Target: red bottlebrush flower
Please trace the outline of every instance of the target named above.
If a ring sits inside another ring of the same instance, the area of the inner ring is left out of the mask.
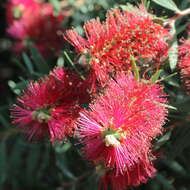
[[[9,0],[7,7],[7,19],[9,27],[8,26],[7,33],[18,41],[15,44],[14,49],[17,53],[23,50],[27,44],[30,40],[40,52],[45,56],[50,56],[52,51],[56,50],[57,52],[63,44],[61,33],[63,32],[63,28],[60,25],[64,17],[63,13],[58,15],[59,16],[54,16],[53,12],[53,8],[51,4],[47,3],[43,3],[33,0]]]
[[[40,3],[35,0],[8,0],[8,4],[6,8],[6,14],[7,20],[9,24],[13,24],[17,18],[19,20],[21,18],[27,16],[33,12],[38,10],[40,5]]]
[[[79,104],[88,104],[91,100],[92,97],[96,91],[96,88],[95,79],[91,73],[85,78],[84,76],[79,76],[79,74],[76,74],[72,71],[68,69],[66,69],[62,67],[58,67],[52,71],[50,74],[52,76],[63,84],[64,88],[67,89],[72,88],[72,91],[66,91],[65,94],[67,94],[68,99],[67,102],[76,100]]]
[[[168,46],[165,40],[166,37],[170,37],[168,31],[158,24],[154,23],[151,18],[147,13],[144,16],[129,12],[130,11],[122,11],[118,9],[115,9],[108,12],[106,21],[102,24],[99,19],[94,19],[89,21],[85,23],[84,27],[86,39],[82,37],[74,30],[70,30],[66,32],[65,38],[78,50],[80,54],[85,54],[90,57],[90,64],[94,70],[98,78],[101,82],[105,82],[108,78],[110,73],[114,73],[120,71],[127,70],[131,70],[131,65],[130,63],[132,55],[136,60],[140,58],[150,60],[157,60],[166,55],[167,50]]]
[[[181,75],[186,87],[188,93],[190,93],[190,41],[188,40],[184,42],[179,48],[179,65],[178,65],[181,72]]]
[[[82,108],[78,105],[78,101],[75,99],[73,100],[74,95],[72,95],[72,86],[66,85],[69,83],[68,79],[62,83],[54,77],[50,76],[37,82],[31,82],[28,88],[20,98],[18,98],[18,104],[12,108],[12,116],[14,124],[18,124],[29,137],[29,139],[35,138],[40,139],[49,135],[52,142],[56,140],[63,140],[67,135],[72,136],[76,126],[75,122],[79,115],[79,112]]]
[[[139,160],[139,162],[138,163],[133,166],[135,167],[130,168],[130,170],[116,176],[114,170],[106,171],[105,172],[101,178],[100,189],[108,189],[108,186],[111,186],[113,190],[122,190],[128,188],[126,187],[137,186],[141,184],[139,183],[146,183],[149,178],[153,177],[156,171],[156,170],[149,159],[154,159],[154,157],[150,152],[147,159],[147,156],[145,152],[144,158],[143,160]]]
[[[158,84],[152,84],[146,81],[136,81],[130,72],[128,75],[122,74],[118,75],[115,81],[113,80],[109,83],[108,88],[103,95],[102,95],[90,105],[90,110],[88,110],[81,112],[79,121],[78,134],[81,141],[84,146],[84,151],[87,159],[95,163],[100,163],[110,170],[114,169],[114,176],[124,176],[125,180],[127,185],[134,185],[145,181],[146,177],[151,177],[154,169],[151,169],[152,172],[138,173],[138,167],[140,166],[142,171],[149,171],[149,168],[152,163],[143,158],[150,158],[151,142],[157,135],[161,134],[161,128],[165,122],[167,111],[166,107],[163,105],[167,103],[161,88]],[[126,182],[132,179],[133,177],[132,182]]]

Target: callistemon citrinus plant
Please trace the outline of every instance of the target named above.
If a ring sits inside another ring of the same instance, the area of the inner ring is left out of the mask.
[[[11,114],[14,124],[18,125],[22,131],[28,135],[30,139],[42,140],[40,139],[48,138],[53,145],[57,141],[64,141],[73,138],[77,139],[82,147],[83,158],[93,165],[100,177],[100,188],[107,189],[110,185],[113,190],[123,190],[129,187],[134,187],[146,182],[155,175],[156,169],[153,162],[157,157],[154,151],[154,146],[153,142],[163,131],[163,126],[167,118],[168,109],[166,95],[163,91],[163,87],[158,81],[162,60],[167,57],[169,47],[166,40],[170,37],[169,32],[161,25],[155,23],[152,17],[142,9],[135,8],[133,12],[116,9],[108,11],[105,22],[102,22],[98,19],[92,19],[84,24],[85,37],[81,37],[75,30],[67,30],[65,37],[77,50],[82,59],[77,61],[78,55],[76,55],[76,62],[72,63],[66,52],[64,53],[74,69],[71,69],[66,63],[65,67],[58,67],[49,73],[49,75],[40,79],[36,82],[30,82],[29,86],[17,100],[17,103],[12,107]],[[144,73],[147,68],[151,70],[149,74],[149,78],[144,79]],[[135,13],[135,11],[145,13],[144,15]]]
[[[112,10],[108,11],[106,21],[101,23],[99,19],[93,19],[89,21],[84,24],[85,38],[81,37],[75,30],[70,30],[66,32],[66,38],[77,50],[80,55],[85,55],[100,82],[105,83],[108,79],[110,74],[114,75],[113,74],[117,72],[130,70],[132,66],[130,62],[132,55],[136,60],[141,59],[147,60],[148,67],[153,67],[152,59],[159,65],[161,58],[167,55],[168,43],[167,45],[166,40],[169,36],[168,31],[158,24],[153,22],[152,18],[147,13],[142,16],[128,11],[124,11],[117,9]],[[138,11],[141,12],[141,10],[137,8]],[[144,66],[142,62],[140,66]]]

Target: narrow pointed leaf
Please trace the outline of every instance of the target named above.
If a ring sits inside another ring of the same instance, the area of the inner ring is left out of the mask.
[[[151,0],[154,2],[167,9],[169,9],[173,11],[179,11],[178,7],[176,5],[173,0]]]
[[[155,83],[158,79],[159,78],[162,71],[163,70],[158,70],[150,79],[151,83]]]
[[[167,80],[178,74],[176,71],[175,73],[173,73],[167,76],[160,79],[159,82],[162,81]]]
[[[27,54],[23,52],[22,55],[22,57],[27,68],[30,74],[32,74],[34,70],[33,67],[33,65],[30,59]]]
[[[169,64],[172,71],[175,69],[178,61],[178,44],[176,34],[176,30],[175,23],[172,23],[171,35],[172,34],[174,36],[173,41],[171,45],[168,53],[169,55]]]
[[[131,56],[132,70],[133,68],[134,75],[137,81],[140,79],[139,69],[137,65],[136,64],[135,60],[133,56]]]
[[[64,66],[64,58],[63,57],[59,57],[57,61],[57,66],[61,66],[60,67]]]
[[[30,48],[32,57],[34,61],[34,63],[39,73],[40,72],[42,73],[45,74],[49,73],[50,69],[48,64],[47,63],[43,58],[36,48],[34,47],[32,47]]]
[[[168,179],[164,176],[160,174],[157,174],[156,179],[157,181],[163,185],[164,189],[165,190],[175,190],[175,189],[172,184],[170,184]]]

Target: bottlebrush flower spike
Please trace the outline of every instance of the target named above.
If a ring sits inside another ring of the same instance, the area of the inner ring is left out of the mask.
[[[189,40],[185,40],[187,41],[184,41],[182,45],[179,48],[179,66],[178,64],[181,74],[182,78],[184,82],[188,93],[190,93],[190,42]]]
[[[17,52],[19,52],[26,48],[29,42],[33,42],[35,46],[45,57],[49,57],[54,50],[58,51],[63,44],[62,36],[58,33],[62,33],[64,30],[60,25],[65,16],[61,12],[58,16],[54,16],[54,11],[52,5],[49,3],[42,3],[36,0],[9,0],[6,8],[7,10],[6,15],[8,24],[7,33],[16,40],[13,49]]]
[[[130,72],[128,75],[122,73],[109,83],[108,88],[103,95],[102,95],[90,105],[90,110],[87,110],[80,113],[80,118],[78,124],[78,136],[84,146],[83,148],[86,158],[96,164],[102,164],[109,171],[111,171],[111,177],[104,178],[110,180],[114,190],[116,190],[114,183],[111,179],[120,179],[125,182],[125,186],[133,186],[145,182],[147,178],[152,176],[155,170],[152,165],[152,161],[150,160],[151,154],[151,141],[161,133],[161,129],[166,119],[167,108],[162,105],[167,103],[165,96],[162,92],[162,87],[157,84],[152,84],[149,82],[141,80],[137,81]]]
[[[80,54],[84,54],[90,57],[90,64],[94,70],[98,78],[101,82],[105,82],[109,77],[110,73],[114,74],[113,73],[131,69],[130,59],[132,55],[137,61],[139,58],[146,59],[150,62],[153,60],[159,61],[159,59],[167,54],[168,45],[165,40],[169,35],[168,31],[166,30],[160,25],[153,22],[151,17],[148,14],[140,15],[127,11],[122,11],[118,9],[113,9],[107,13],[107,18],[105,22],[101,23],[99,19],[93,19],[85,23],[84,28],[86,38],[81,37],[75,30],[68,30],[65,37],[78,51]]]
[[[29,139],[40,139],[47,136],[50,136],[50,140],[53,142],[56,140],[63,140],[67,135],[72,136],[76,126],[75,122],[79,115],[79,111],[82,109],[79,105],[80,100],[73,98],[76,94],[72,94],[73,86],[69,85],[71,81],[75,81],[70,77],[66,77],[65,82],[61,81],[54,77],[51,74],[48,78],[42,79],[37,82],[31,82],[28,88],[21,97],[18,98],[18,104],[13,106],[11,113],[13,120],[13,124],[18,124],[29,137]],[[54,73],[58,72],[55,69]],[[66,74],[70,72],[65,71]]]

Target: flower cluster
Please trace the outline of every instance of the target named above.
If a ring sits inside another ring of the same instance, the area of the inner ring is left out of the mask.
[[[13,47],[16,52],[21,52],[31,41],[35,46],[43,55],[47,57],[52,54],[51,53],[56,51],[60,49],[63,45],[62,35],[61,35],[64,30],[61,26],[61,22],[62,22],[65,16],[61,13],[54,17],[54,11],[52,5],[49,3],[42,3],[35,0],[9,0],[7,7],[7,18],[8,26],[7,33],[16,40],[14,47]]]
[[[181,72],[181,75],[185,84],[186,88],[188,93],[190,93],[190,41],[188,40],[186,41],[184,41],[182,45],[179,48],[179,68]]]
[[[27,133],[30,138],[40,139],[49,135],[52,142],[56,140],[61,140],[65,139],[65,136],[72,136],[76,126],[75,121],[78,117],[79,111],[83,108],[79,105],[90,102],[90,90],[91,86],[89,80],[82,81],[79,76],[69,70],[57,67],[52,73],[51,72],[49,77],[41,79],[37,82],[31,82],[28,87],[27,91],[24,92],[23,96],[18,98],[18,104],[12,108],[12,114],[13,122],[20,125],[25,133]]]
[[[67,31],[66,35],[66,39],[77,49],[80,54],[83,54],[90,58],[89,63],[91,65],[97,76],[98,80],[104,83],[108,80],[110,74],[114,75],[113,74],[117,72],[130,70],[132,66],[131,67],[130,61],[132,56],[137,60],[141,58],[149,63],[148,66],[151,66],[150,63],[153,60],[158,63],[162,57],[166,55],[168,46],[165,39],[169,36],[168,31],[158,24],[153,22],[151,18],[148,14],[140,15],[127,11],[122,11],[118,9],[113,9],[107,13],[107,18],[105,22],[101,23],[99,19],[93,19],[85,23],[84,27],[86,39],[80,36],[75,30],[71,30]],[[142,12],[143,10],[136,8],[136,11]]]
[[[169,35],[167,31],[161,25],[154,23],[151,16],[145,13],[145,9],[134,8],[134,10],[143,14],[143,16],[134,12],[122,11],[118,9],[114,9],[108,12],[106,21],[102,23],[98,18],[87,22],[84,26],[86,38],[81,37],[75,30],[71,30],[67,31],[65,37],[78,51],[81,55],[80,60],[83,64],[75,66],[75,71],[68,68],[59,67],[55,69],[45,78],[40,79],[39,81],[30,83],[28,88],[18,100],[18,102],[12,109],[12,113],[13,123],[19,125],[24,132],[28,134],[29,138],[35,138],[40,139],[48,136],[51,142],[58,140],[65,140],[67,136],[77,137],[83,146],[84,157],[89,161],[95,165],[98,173],[101,173],[101,188],[107,189],[109,185],[115,190],[122,190],[130,186],[136,186],[147,181],[151,177],[153,177],[156,170],[153,164],[153,160],[157,157],[153,154],[152,142],[156,137],[162,133],[162,127],[165,123],[167,112],[167,102],[166,97],[161,86],[155,80],[145,80],[142,73],[147,66],[151,68],[156,65],[156,68],[159,69],[162,57],[166,56],[168,47],[166,39]],[[24,39],[39,37],[39,41],[36,39],[35,43],[40,50],[40,43],[45,39],[46,34],[52,36],[52,34],[57,28],[56,22],[52,25],[42,19],[59,19],[52,16],[52,8],[47,4],[43,4],[30,0],[24,1],[18,0],[11,3],[19,2],[15,10],[19,12],[18,20],[12,19],[15,18],[8,13],[11,26],[8,30],[10,34],[14,32],[14,28],[19,24],[20,30],[17,34],[17,39]],[[36,9],[35,18],[27,16]],[[44,29],[46,29],[45,36],[40,37]],[[84,73],[85,76],[74,73]],[[156,78],[157,73],[150,78]],[[40,27],[35,28],[39,23]]]
[[[160,86],[156,84],[151,84],[145,80],[137,81],[130,72],[128,75],[122,74],[118,75],[115,80],[111,80],[105,93],[102,95],[90,105],[90,110],[87,110],[80,113],[79,127],[77,131],[82,143],[84,146],[83,150],[87,159],[97,164],[103,165],[105,169],[105,175],[103,178],[104,186],[107,184],[111,184],[113,189],[118,190],[123,189],[127,186],[135,186],[147,181],[148,177],[152,177],[155,171],[151,161],[154,157],[151,151],[151,143],[154,138],[161,133],[161,128],[163,125],[166,118],[167,110],[163,104],[167,104],[167,102]]]

